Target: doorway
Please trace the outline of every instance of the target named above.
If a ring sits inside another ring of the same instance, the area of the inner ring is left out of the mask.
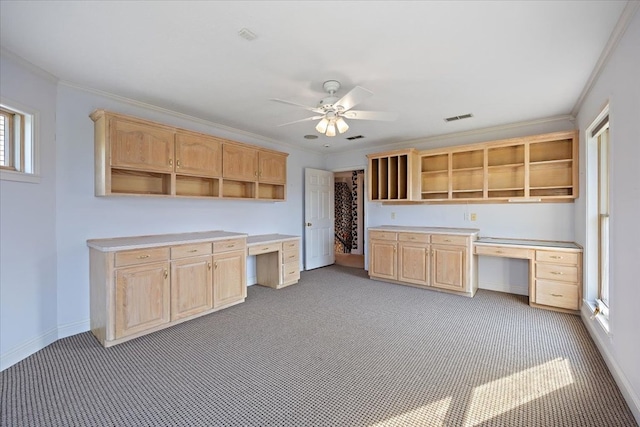
[[[353,170],[334,172],[335,204],[334,244],[335,264],[364,269],[364,170]]]

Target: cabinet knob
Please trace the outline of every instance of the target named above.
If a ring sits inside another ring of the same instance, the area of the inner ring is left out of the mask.
[[[179,159],[178,159],[176,164],[178,168],[181,167],[181,163]]]
[[[168,276],[168,271],[166,268],[164,271],[164,278],[166,279]]]
[[[173,166],[173,159],[170,158],[169,161],[169,165],[172,166]]]
[[[218,264],[216,261],[214,264],[214,269],[217,269],[218,268]]]
[[[307,221],[306,226],[310,226],[308,227],[312,226],[312,223],[308,222]]]
[[[211,262],[208,262],[208,269],[211,270],[212,266]]]

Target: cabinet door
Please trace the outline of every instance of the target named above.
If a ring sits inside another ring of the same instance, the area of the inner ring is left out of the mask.
[[[397,242],[379,241],[371,241],[369,276],[376,277],[384,279],[395,280],[397,279]]]
[[[187,258],[171,262],[171,321],[191,316],[210,309],[213,307],[212,298],[212,261],[211,256]]]
[[[234,251],[220,254],[214,254],[213,258],[214,264],[213,290],[214,294],[214,306],[215,308],[243,300],[246,296],[246,251]]]
[[[121,338],[169,322],[169,292],[170,288],[168,274],[169,267],[168,262],[122,268],[115,271],[116,286],[115,293],[115,338]]]
[[[429,250],[428,245],[415,244],[402,242],[398,244],[398,251],[399,255],[398,262],[398,280],[404,282],[426,286],[429,284]]]
[[[431,286],[446,289],[461,291],[465,290],[466,247],[449,246],[445,245],[440,246],[432,245],[432,275]]]
[[[287,156],[285,155],[267,152],[259,152],[259,181],[272,183],[283,184],[286,182],[286,162]]]
[[[253,148],[230,144],[223,144],[223,178],[247,181],[258,181],[258,151]]]
[[[176,135],[175,154],[176,158],[176,163],[175,172],[182,173],[204,176],[219,177],[222,173],[222,146],[220,140],[202,135],[183,132],[178,132]]]
[[[174,137],[174,132],[166,129],[115,118],[111,120],[110,133],[111,155],[111,166],[136,169],[140,170],[169,172],[173,171]]]

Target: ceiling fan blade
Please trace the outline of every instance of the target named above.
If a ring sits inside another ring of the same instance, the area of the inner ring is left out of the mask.
[[[373,91],[357,86],[350,91],[340,99],[334,103],[334,106],[342,106],[344,111],[348,110],[357,104],[363,101],[373,95]]]
[[[395,121],[398,117],[398,113],[393,112],[365,111],[351,110],[342,114],[342,116],[348,119],[363,120]]]
[[[269,100],[285,104],[290,105],[296,106],[316,113],[322,114],[323,110],[320,109],[315,107],[312,107],[281,99],[272,98]]]
[[[303,119],[278,125],[278,127],[294,124],[296,123],[309,121],[322,119],[325,116],[312,116],[314,117],[310,117]]]

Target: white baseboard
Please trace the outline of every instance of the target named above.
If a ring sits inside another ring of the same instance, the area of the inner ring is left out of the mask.
[[[528,296],[528,284],[516,285],[518,284],[498,284],[486,283],[482,283],[478,285],[479,289],[482,289],[507,293]]]
[[[247,286],[251,286],[255,284],[257,284],[257,277],[247,277]]]
[[[54,342],[58,339],[58,328],[53,328],[5,353],[0,356],[0,371],[2,371],[17,363]]]
[[[85,320],[79,321],[58,326],[58,339],[64,338],[84,332],[90,331],[90,319]]]
[[[600,327],[596,321],[590,319],[592,312],[589,306],[585,303],[581,310],[581,317],[589,333],[594,341],[622,394],[632,413],[638,424],[640,424],[640,398],[635,392],[629,381],[610,352],[607,345],[602,339],[601,333],[596,328]]]

